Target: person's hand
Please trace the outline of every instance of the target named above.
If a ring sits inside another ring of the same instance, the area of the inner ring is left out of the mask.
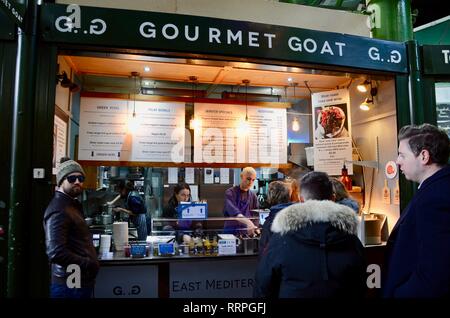
[[[115,207],[111,210],[116,213],[122,212],[123,209],[120,207]]]
[[[247,235],[251,237],[254,237],[256,235],[256,231],[259,229],[249,220],[248,219],[247,230]]]

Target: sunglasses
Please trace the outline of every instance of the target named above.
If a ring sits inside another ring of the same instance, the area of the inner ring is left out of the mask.
[[[83,183],[85,179],[86,178],[82,175],[74,175],[66,177],[67,181],[70,183],[75,183],[77,179],[78,179],[80,183]]]

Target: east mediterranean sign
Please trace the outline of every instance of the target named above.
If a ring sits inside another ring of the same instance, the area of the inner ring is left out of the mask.
[[[44,4],[42,9],[41,30],[44,40],[49,42],[73,44],[157,50],[203,54],[211,54],[288,61],[334,66],[349,67],[403,73],[407,73],[406,47],[404,43],[388,41],[335,33],[241,21],[154,12],[88,7],[73,5]]]
[[[22,1],[12,0],[0,0],[0,7],[5,14],[15,23],[20,27],[23,28],[24,23],[25,21],[24,16],[26,9],[26,7],[23,0]]]

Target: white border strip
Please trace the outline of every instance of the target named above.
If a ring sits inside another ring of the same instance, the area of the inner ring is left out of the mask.
[[[446,21],[449,20],[450,20],[450,15],[445,17],[444,17],[434,21],[428,23],[417,27],[412,30],[415,32],[431,27]]]

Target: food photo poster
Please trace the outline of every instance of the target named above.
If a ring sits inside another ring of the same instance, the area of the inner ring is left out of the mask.
[[[314,128],[314,170],[326,172],[330,175],[336,176],[341,174],[341,170],[345,161],[352,161],[352,150],[351,129],[349,99],[349,94],[347,89],[336,90],[316,93],[312,93],[312,124]],[[346,164],[349,174],[353,174],[353,166],[350,164]]]

